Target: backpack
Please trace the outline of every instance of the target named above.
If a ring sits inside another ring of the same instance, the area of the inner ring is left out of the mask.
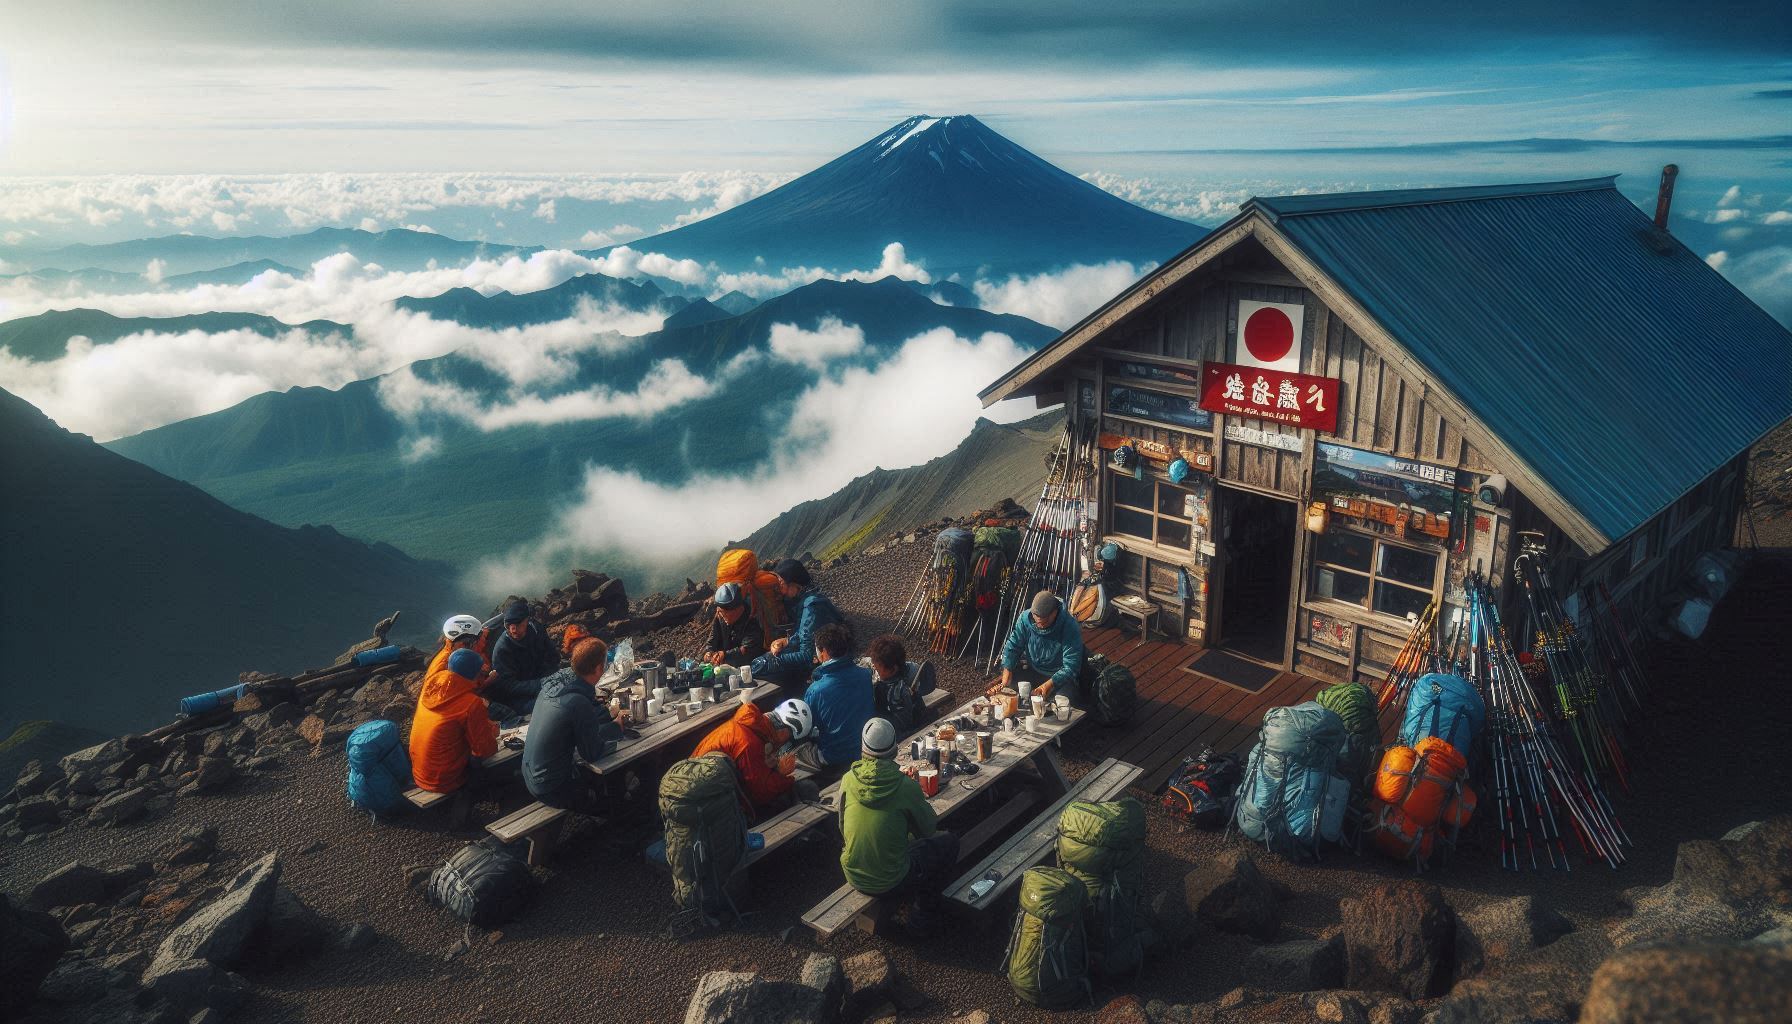
[[[408,806],[402,795],[414,785],[406,745],[401,741],[397,725],[390,720],[376,719],[356,727],[346,739],[345,747],[348,770],[346,790],[349,803],[376,815],[395,813]]]
[[[1172,772],[1167,782],[1162,802],[1169,814],[1203,829],[1218,828],[1231,817],[1238,786],[1244,775],[1244,763],[1233,754],[1216,755],[1208,748],[1198,754],[1185,757]]]
[[[1373,757],[1380,744],[1377,700],[1362,682],[1336,683],[1321,690],[1313,698],[1315,702],[1339,715],[1347,729],[1347,741],[1339,769],[1354,790],[1362,786],[1371,767]]]
[[[1284,855],[1316,854],[1321,842],[1336,842],[1341,836],[1351,785],[1335,771],[1348,738],[1342,719],[1334,712],[1310,700],[1292,707],[1277,707],[1267,710],[1258,742],[1250,752],[1233,819],[1242,835]]]
[[[1429,673],[1416,680],[1409,693],[1399,740],[1405,746],[1416,746],[1421,739],[1433,736],[1442,738],[1465,756],[1472,753],[1486,720],[1485,702],[1473,684],[1461,676],[1441,673]]]
[[[739,916],[727,887],[746,851],[747,824],[742,811],[742,796],[732,759],[720,751],[675,763],[662,777],[659,790],[659,810],[664,822],[667,861],[673,873],[673,895],[680,912],[716,918],[725,906]]]
[[[920,724],[925,708],[923,697],[935,689],[935,669],[931,663],[909,661],[900,675],[889,681],[880,681],[875,684],[875,698],[876,716],[887,719],[896,729],[898,735],[905,735],[916,730]],[[860,660],[865,668],[871,668],[869,658]]]
[[[1136,681],[1131,671],[1125,665],[1111,661],[1101,654],[1086,654],[1078,680],[1088,698],[1089,709],[1100,724],[1111,727],[1123,725],[1130,719],[1137,706]]]
[[[513,854],[493,836],[464,845],[431,874],[428,889],[429,898],[464,922],[484,928],[493,928],[514,919],[523,909],[531,894],[534,878],[525,862]]]
[[[1010,527],[977,527],[973,533],[972,566],[973,596],[976,609],[980,614],[997,610],[1006,586],[1010,568],[1019,552],[1020,542],[1020,531]]]
[[[1142,967],[1146,942],[1143,897],[1143,864],[1146,830],[1144,808],[1136,799],[1126,798],[1118,801],[1101,803],[1077,801],[1067,805],[1059,820],[1056,853],[1058,866],[1082,882],[1090,895],[1092,924],[1088,936],[1096,972],[1110,979]]]
[[[932,568],[939,569],[948,564],[954,564],[961,576],[971,566],[973,545],[973,535],[971,530],[960,527],[953,527],[942,530],[934,539]]]
[[[1024,872],[1019,887],[1019,907],[1001,968],[1019,998],[1044,1009],[1062,1009],[1092,997],[1088,976],[1088,950],[1084,919],[1087,900],[1086,886],[1074,875],[1059,868],[1035,867]]]
[[[725,551],[719,558],[716,573],[716,587],[732,582],[739,584],[748,596],[750,610],[759,623],[767,645],[779,634],[777,628],[787,622],[786,610],[779,587],[780,580],[775,573],[760,569],[757,557],[752,550],[742,548]]]
[[[1396,859],[1413,859],[1421,871],[1430,860],[1439,837],[1452,846],[1461,829],[1471,820],[1478,801],[1475,792],[1466,785],[1467,761],[1458,750],[1439,737],[1425,737],[1416,747],[1396,746],[1387,750],[1375,775],[1371,808],[1370,833],[1375,846]]]

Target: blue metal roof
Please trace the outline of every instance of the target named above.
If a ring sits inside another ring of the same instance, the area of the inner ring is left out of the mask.
[[[1604,179],[1544,184],[1261,198],[1250,202],[1415,356],[1435,378],[1609,540],[1617,540],[1637,528],[1792,414],[1792,334],[1682,244],[1657,239],[1652,221]]]

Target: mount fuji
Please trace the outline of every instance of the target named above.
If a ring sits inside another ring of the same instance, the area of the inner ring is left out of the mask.
[[[910,118],[823,166],[757,198],[693,224],[629,243],[632,248],[739,268],[763,266],[856,267],[874,261],[887,243],[900,242],[936,276],[1032,271],[1118,259],[1137,263],[1162,261],[1201,238],[1204,228],[1140,208],[1052,165],[969,116]]]

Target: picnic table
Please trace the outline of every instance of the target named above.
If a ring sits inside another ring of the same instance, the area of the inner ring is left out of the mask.
[[[777,701],[782,688],[776,683],[757,681],[751,690],[718,689],[713,703],[706,703],[702,712],[688,717],[681,722],[676,711],[663,710],[646,722],[630,722],[628,727],[639,734],[638,738],[625,738],[617,743],[615,749],[600,759],[586,765],[588,770],[599,776],[613,775],[670,747],[685,755],[710,731],[731,717],[748,700],[763,704],[768,701]]]

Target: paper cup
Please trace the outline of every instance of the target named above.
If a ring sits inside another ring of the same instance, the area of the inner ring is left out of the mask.
[[[674,706],[674,710],[676,714],[677,721],[680,723],[686,722],[688,715],[688,709],[686,704],[679,703]]]
[[[1018,700],[1023,703],[1027,702],[1031,696],[1032,688],[1032,683],[1023,681],[1017,684],[1017,688]]]
[[[749,666],[743,666],[740,671],[740,684],[742,688],[750,689],[753,685],[753,669]]]
[[[1044,716],[1046,699],[1043,695],[1032,695],[1030,699],[1032,715],[1036,718]]]
[[[987,762],[993,753],[993,733],[988,731],[979,731],[976,735],[976,759],[980,762]]]
[[[647,700],[647,713],[650,718],[659,714],[661,707],[661,701],[658,697]]]
[[[1012,717],[1003,719],[1002,723],[1004,730],[1009,733],[1014,733],[1017,728],[1017,719]]]
[[[992,708],[993,720],[998,723],[1006,719],[1009,715],[1006,699],[998,698],[998,703],[994,704]]]
[[[1059,695],[1054,698],[1053,702],[1056,715],[1061,718],[1067,718],[1071,709],[1071,702],[1067,696]]]
[[[929,797],[933,797],[939,792],[940,774],[937,769],[930,767],[921,769],[917,774],[917,780],[924,794]]]
[[[1037,717],[1030,717],[1025,720],[1026,731],[1030,734],[1038,734],[1040,731],[1040,719]]]
[[[663,686],[654,688],[652,692],[653,697],[659,701],[662,706],[666,703],[670,692],[668,688]]]

